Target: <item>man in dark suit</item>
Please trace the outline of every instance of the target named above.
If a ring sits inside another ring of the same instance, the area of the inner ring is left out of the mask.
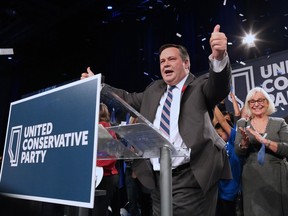
[[[209,73],[197,78],[189,72],[190,68],[190,59],[186,48],[180,45],[172,44],[165,44],[160,49],[160,65],[162,80],[157,80],[153,82],[141,93],[129,93],[123,90],[104,85],[104,87],[117,94],[137,110],[145,117],[154,124],[155,127],[160,128],[161,116],[162,109],[167,95],[168,87],[175,86],[172,91],[173,99],[171,103],[170,122],[170,132],[167,138],[175,147],[185,155],[185,157],[172,158],[172,185],[173,207],[173,215],[178,216],[214,216],[216,207],[218,189],[217,184],[220,178],[227,179],[231,178],[230,167],[224,147],[225,143],[216,133],[211,122],[211,114],[214,107],[228,95],[230,89],[231,69],[227,52],[227,39],[224,33],[220,32],[220,26],[216,25],[210,39],[210,44],[212,53],[209,57]],[[135,164],[133,169],[136,175],[142,184],[152,190],[151,195],[153,203],[153,215],[160,215],[160,199],[159,172],[160,168],[159,161],[157,158],[150,161],[140,160]],[[94,75],[89,67],[86,73],[82,73],[81,79]]]

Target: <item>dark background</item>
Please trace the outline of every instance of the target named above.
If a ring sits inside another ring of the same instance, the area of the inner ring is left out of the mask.
[[[144,1],[134,0],[7,0],[0,3],[0,48],[14,48],[14,56],[4,55],[0,56],[0,94],[1,98],[0,113],[0,154],[4,146],[9,108],[10,103],[25,96],[39,92],[51,87],[79,79],[82,72],[86,71],[86,67],[90,66],[95,73],[102,73],[105,77],[105,82],[117,87],[123,88],[129,91],[142,91],[153,80],[159,78],[158,48],[165,43],[179,43],[187,47],[191,60],[191,72],[195,74],[206,72],[208,65],[208,55],[210,54],[209,37],[216,23],[221,25],[221,30],[227,35],[229,43],[228,50],[232,64],[236,65],[242,62],[288,49],[288,0],[282,0],[185,0],[148,0]],[[241,44],[243,35],[251,31],[257,33],[256,47],[249,49]],[[113,10],[106,10],[107,5],[113,5]]]

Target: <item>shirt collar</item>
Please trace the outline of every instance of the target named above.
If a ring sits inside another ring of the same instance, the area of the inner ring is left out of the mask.
[[[187,79],[189,74],[187,74],[177,85],[176,83],[176,88],[181,90],[183,87]],[[167,85],[167,91],[168,89],[168,88],[171,86]]]

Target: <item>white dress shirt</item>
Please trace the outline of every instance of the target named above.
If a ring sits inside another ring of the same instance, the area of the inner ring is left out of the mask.
[[[185,156],[186,157],[172,157],[172,168],[174,168],[184,163],[185,163],[189,162],[190,156],[190,151],[186,146],[183,141],[180,135],[178,127],[178,123],[180,108],[181,95],[181,91],[186,80],[188,76],[188,74],[185,78],[180,81],[172,91],[173,97],[171,105],[170,114],[170,137],[166,137],[173,145],[176,149],[177,151],[181,151]],[[171,86],[167,86],[167,90],[165,92],[162,96],[157,111],[156,116],[153,122],[154,126],[159,129],[160,128],[160,124],[162,109],[166,99],[168,92],[168,88]],[[151,160],[150,158],[154,170],[160,170],[160,167],[159,158],[152,158]]]

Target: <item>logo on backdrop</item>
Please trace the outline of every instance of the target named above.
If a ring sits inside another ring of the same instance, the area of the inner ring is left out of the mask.
[[[47,122],[48,123],[36,124],[38,125],[25,126],[21,125],[12,127],[10,134],[8,152],[10,159],[10,163],[11,167],[17,167],[19,163],[22,164],[41,163],[45,163],[45,157],[49,154],[49,150],[54,149],[72,147],[83,146],[88,145],[88,130],[75,132],[71,132],[62,134],[53,134],[53,123]]]
[[[247,94],[249,90],[255,86],[254,78],[253,67],[251,66],[242,68],[234,70],[233,69],[232,82],[232,86],[236,86],[237,80],[239,80],[243,79],[245,83],[245,85],[241,88],[242,94],[243,92],[243,91]],[[237,97],[237,102],[239,103],[241,108],[244,106],[245,101]],[[238,95],[237,93],[236,95]]]
[[[249,90],[257,86],[261,87],[268,93],[275,104],[277,111],[276,115],[280,117],[284,117],[288,115],[288,59],[287,57],[288,51],[269,56],[265,58],[257,59],[253,61],[248,63],[244,66],[239,68],[234,69],[232,73],[232,83],[233,89],[231,90],[235,93],[238,103],[242,109],[244,105],[246,96]],[[230,102],[231,100],[230,96],[229,98]]]

